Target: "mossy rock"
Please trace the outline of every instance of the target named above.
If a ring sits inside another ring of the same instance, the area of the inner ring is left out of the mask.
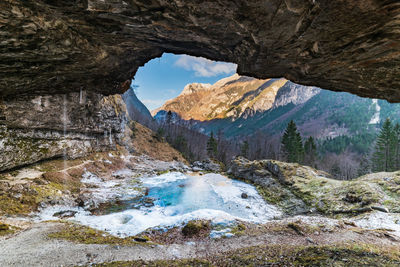
[[[49,238],[62,239],[82,244],[97,244],[120,245],[129,246],[141,244],[146,244],[142,240],[139,242],[134,240],[137,237],[131,237],[121,238],[113,236],[105,232],[98,230],[85,226],[69,222],[65,222],[58,231],[49,234]]]
[[[10,229],[9,225],[5,224],[0,222],[0,231],[6,231]]]
[[[234,178],[239,177],[246,181],[250,181],[255,184],[260,195],[268,202],[276,205],[282,208],[285,213],[290,214],[296,214],[306,212],[317,212],[328,216],[341,213],[351,216],[355,215],[359,212],[370,211],[369,207],[377,207],[381,210],[387,209],[391,212],[400,212],[400,177],[399,172],[370,174],[351,181],[344,181],[331,179],[329,174],[312,168],[293,163],[288,163],[271,160],[250,161],[243,158],[236,158],[232,163],[232,173]]]
[[[0,222],[0,236],[4,236],[9,235],[14,233],[18,230],[20,230],[20,228],[13,226]]]
[[[192,237],[200,234],[202,232],[211,230],[210,229],[210,222],[208,221],[196,220],[192,220],[194,221],[190,221],[182,228],[182,232],[184,236],[188,237]]]

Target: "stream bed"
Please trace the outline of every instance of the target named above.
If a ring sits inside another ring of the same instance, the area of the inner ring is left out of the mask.
[[[155,176],[103,181],[95,175],[87,172],[82,181],[91,187],[90,198],[98,203],[102,203],[103,208],[95,211],[93,209],[63,206],[54,206],[43,209],[39,215],[40,220],[50,220],[59,219],[54,215],[67,211],[71,212],[72,216],[68,219],[96,229],[102,230],[117,236],[130,236],[138,234],[149,228],[157,228],[166,229],[180,225],[191,220],[200,219],[210,220],[214,224],[227,225],[238,220],[256,223],[263,223],[282,215],[281,211],[274,206],[266,203],[258,193],[254,186],[240,181],[230,179],[220,174],[210,173],[202,175],[171,172]]]

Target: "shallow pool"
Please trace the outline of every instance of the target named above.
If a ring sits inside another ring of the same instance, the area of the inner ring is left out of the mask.
[[[71,219],[91,227],[109,232],[114,235],[123,236],[135,235],[151,227],[157,227],[166,228],[175,226],[194,219],[207,219],[219,224],[227,223],[237,220],[259,223],[265,222],[282,214],[276,207],[266,203],[252,185],[231,179],[219,174],[209,173],[201,176],[172,172],[157,176],[140,178],[140,183],[134,188],[129,188],[129,183],[122,183],[118,186],[98,188],[97,195],[101,194],[101,189],[110,196],[110,190],[121,191],[136,197],[124,199],[122,208],[115,212],[106,212],[102,215],[94,215],[83,209],[76,209],[77,213]],[[139,198],[135,191],[139,188],[146,194]],[[87,182],[101,184],[95,179],[88,179]],[[53,211],[47,210],[42,213],[51,216]],[[59,210],[63,208],[60,207],[52,207]]]

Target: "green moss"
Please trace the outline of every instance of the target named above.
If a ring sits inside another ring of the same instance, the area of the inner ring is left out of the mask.
[[[23,195],[21,195],[21,197],[17,199],[11,196],[7,195],[1,195],[0,198],[0,214],[7,214],[11,215],[16,214],[27,214],[29,213],[37,207],[37,204],[35,200],[35,196]]]
[[[268,202],[272,204],[276,204],[279,205],[290,196],[283,190],[274,190],[274,188],[265,188],[261,186],[256,186],[257,191],[258,191],[263,198]]]
[[[131,237],[121,238],[113,236],[105,232],[93,229],[89,227],[67,222],[63,225],[59,231],[47,235],[51,238],[59,239],[63,239],[74,242],[84,244],[97,244],[120,245],[129,246],[141,244],[146,244],[144,243],[135,241],[135,237]]]
[[[240,223],[236,224],[233,228],[232,226],[231,233],[234,234],[235,236],[239,236],[245,234],[246,228],[246,227],[243,223]]]
[[[78,192],[80,189],[80,183],[71,183],[67,181],[64,184],[62,180],[59,183],[51,181],[46,184],[41,184],[31,183],[29,191],[23,189],[20,193],[16,192],[4,192],[0,197],[0,214],[5,214],[10,215],[19,214],[24,215],[36,210],[38,206],[41,202],[60,197],[62,197],[63,191],[68,190],[72,192]]]
[[[208,260],[198,259],[183,259],[181,260],[159,260],[154,262],[138,261],[134,261],[126,262],[120,261],[116,262],[106,263],[92,265],[92,266],[105,267],[134,267],[138,266],[158,267],[156,266],[164,267],[168,266],[169,267],[205,267],[212,266]]]
[[[2,236],[9,235],[15,233],[18,229],[19,231],[19,228],[14,226],[13,226],[3,223],[0,222],[0,236]]]
[[[206,231],[209,232],[210,230],[210,222],[208,221],[196,220],[192,220],[194,221],[190,221],[182,228],[182,232],[184,236],[190,237],[198,235],[202,232]]]
[[[235,250],[219,255],[210,255],[206,258],[169,260],[145,261],[116,262],[99,264],[93,266],[197,266],[292,266],[398,266],[400,263],[400,255],[398,249],[394,247],[387,247],[381,248],[363,244],[355,245],[319,246],[296,246],[284,245],[286,246],[274,245],[258,246]]]

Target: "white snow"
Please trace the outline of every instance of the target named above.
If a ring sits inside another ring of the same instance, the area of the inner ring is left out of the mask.
[[[188,177],[184,174],[179,172],[170,172],[157,176],[146,178],[142,178],[141,180],[144,184],[146,186],[155,186],[164,184],[177,181],[180,180],[186,180],[187,178]]]
[[[377,211],[369,214],[363,215],[359,218],[353,220],[356,224],[357,226],[369,229],[390,229],[394,232],[393,233],[400,237],[400,214],[391,214],[380,212]]]
[[[375,112],[370,121],[369,124],[378,124],[380,121],[380,111],[381,107],[379,106],[378,101],[377,99],[372,99],[372,106],[375,106]]]
[[[90,172],[87,171],[82,175],[83,179],[81,179],[81,182],[91,184],[99,184],[103,181],[101,179],[94,174]]]

